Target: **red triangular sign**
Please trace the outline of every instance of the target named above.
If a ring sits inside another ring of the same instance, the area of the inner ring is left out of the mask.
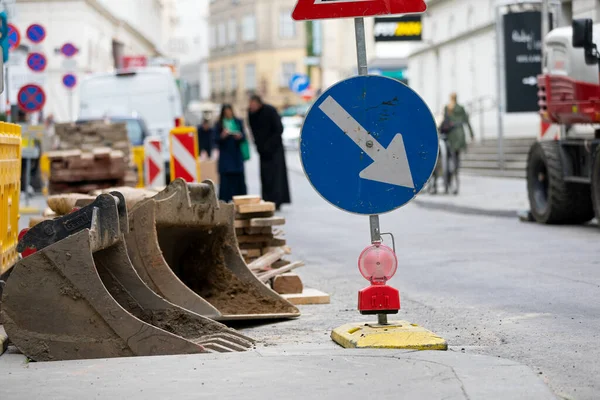
[[[421,13],[427,10],[426,3],[422,0],[299,0],[292,14],[292,18],[297,21],[308,20],[326,19],[347,18],[402,14]]]

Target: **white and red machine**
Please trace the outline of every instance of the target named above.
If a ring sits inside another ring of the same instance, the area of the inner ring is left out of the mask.
[[[600,215],[600,82],[599,65],[600,57],[595,43],[600,42],[600,26],[587,19],[573,21],[572,27],[560,28],[551,31],[545,38],[544,72],[538,78],[540,111],[542,119],[542,129],[539,141],[530,148],[527,166],[527,178],[531,220],[547,224],[578,224],[585,223]]]

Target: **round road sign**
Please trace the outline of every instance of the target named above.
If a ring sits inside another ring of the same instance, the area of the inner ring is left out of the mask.
[[[16,26],[12,24],[8,24],[8,34],[7,32],[8,39],[9,49],[12,50],[16,49],[20,44],[21,38],[20,32]]]
[[[65,76],[64,74],[62,81],[65,87],[71,89],[75,87],[77,83],[77,79],[75,75],[73,74],[66,74]]]
[[[65,43],[61,48],[61,53],[67,57],[71,57],[75,55],[78,51],[78,49],[71,43]]]
[[[18,104],[21,109],[26,112],[31,112],[29,113],[40,111],[44,106],[46,100],[46,96],[44,91],[39,85],[29,84],[22,87],[19,91],[17,97]]]
[[[46,31],[44,27],[42,25],[38,24],[33,24],[28,27],[26,31],[26,35],[29,40],[34,43],[40,43],[45,39],[46,35]]]
[[[47,60],[45,56],[43,54],[39,53],[30,53],[27,59],[27,64],[30,69],[35,72],[42,72],[46,69],[47,65]]]

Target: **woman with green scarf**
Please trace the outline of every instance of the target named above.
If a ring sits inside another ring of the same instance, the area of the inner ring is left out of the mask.
[[[219,155],[218,168],[220,177],[219,190],[219,199],[226,202],[230,202],[234,196],[247,194],[247,189],[245,180],[244,161],[241,146],[246,137],[244,126],[241,120],[235,117],[232,106],[228,104],[224,104],[221,113],[220,118],[215,127],[215,132],[219,149]]]

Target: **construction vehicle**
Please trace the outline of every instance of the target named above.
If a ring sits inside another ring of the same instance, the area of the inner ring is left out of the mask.
[[[540,111],[542,118],[542,133],[540,139],[530,149],[527,165],[527,182],[530,205],[529,219],[546,224],[582,224],[600,216],[600,131],[600,81],[598,65],[600,57],[595,43],[600,42],[600,24],[593,24],[591,19],[573,21],[572,27],[559,28],[550,32],[545,39],[544,72],[538,78]]]
[[[136,205],[117,191],[90,199],[86,197],[78,200],[73,213],[40,223],[22,234],[17,249],[23,257],[12,270],[2,296],[2,318],[10,340],[27,356],[38,361],[149,355],[181,354],[246,350],[252,346],[253,341],[214,320],[233,320],[294,318],[300,315],[298,309],[261,282],[246,265],[238,249],[234,226],[234,205],[218,202],[214,186],[210,181],[200,184],[188,184],[179,178],[154,197],[141,199]],[[131,213],[127,211],[127,204],[132,205]]]

